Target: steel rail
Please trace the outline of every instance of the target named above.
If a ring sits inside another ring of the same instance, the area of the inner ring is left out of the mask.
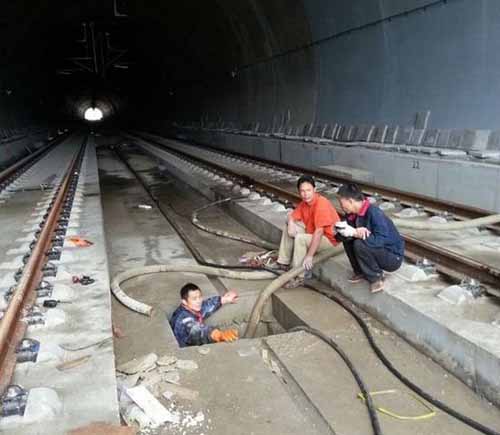
[[[454,279],[460,279],[467,277],[477,279],[483,284],[493,286],[492,293],[498,295],[495,290],[500,289],[500,269],[481,263],[473,259],[456,253],[428,242],[420,240],[408,235],[402,234],[406,244],[405,257],[413,262],[425,258],[433,262],[439,272]],[[182,158],[188,158],[214,170],[219,173],[225,173],[235,180],[240,180],[241,184],[251,186],[258,191],[271,193],[283,201],[297,204],[301,199],[298,194],[268,183],[254,179],[231,170],[215,163],[202,158],[166,145],[152,139],[134,135],[140,139],[161,148],[167,149],[174,154]],[[312,173],[307,170],[302,170],[303,173]],[[337,211],[344,213],[337,205]],[[325,174],[322,178],[329,178]]]
[[[29,164],[42,155],[46,153],[62,142],[69,135],[65,134],[56,138],[48,144],[25,157],[19,160],[7,168],[0,172],[0,184],[7,180],[10,177],[18,170]]]
[[[85,150],[86,138],[70,163],[61,183],[51,208],[27,263],[25,267],[5,313],[0,323],[0,397],[11,382],[16,362],[15,352],[18,344],[25,334],[28,324],[22,319],[34,304],[36,299],[35,289],[43,276],[42,269],[47,261],[46,253],[51,244],[51,240],[68,193],[71,181],[79,162],[79,158]]]
[[[322,178],[327,179],[336,184],[355,183],[368,195],[379,194],[383,199],[390,200],[396,198],[404,205],[412,206],[419,204],[432,213],[440,213],[445,212],[452,213],[457,220],[474,219],[491,215],[492,211],[438,199],[425,195],[409,192],[372,183],[367,183],[363,181],[331,174],[327,172],[316,169],[309,169],[281,162],[275,162],[271,160],[259,157],[253,157],[237,151],[231,151],[212,145],[201,144],[195,141],[191,142],[184,140],[173,138],[173,140],[193,146],[193,142],[198,146],[225,154],[237,156],[244,159],[256,161],[269,166],[278,167],[292,171],[309,174],[317,178]],[[495,231],[500,232],[500,223],[486,227]],[[143,136],[139,133],[135,132],[134,134],[144,140],[153,140]]]

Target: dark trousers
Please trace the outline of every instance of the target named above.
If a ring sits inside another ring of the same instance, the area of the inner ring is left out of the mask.
[[[344,248],[353,269],[356,274],[362,275],[371,283],[375,282],[382,278],[384,270],[390,272],[397,270],[402,264],[403,258],[391,252],[384,248],[373,248],[368,246],[365,241],[358,239],[343,242]]]

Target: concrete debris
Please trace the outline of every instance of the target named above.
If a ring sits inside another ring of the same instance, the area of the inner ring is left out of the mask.
[[[189,389],[188,388],[176,385],[167,385],[163,392],[162,391],[162,396],[170,400],[174,395],[184,400],[193,401],[199,398],[199,392],[195,390]]]
[[[200,346],[198,349],[198,353],[203,354],[201,355],[206,355],[210,352],[210,348],[206,346]]]
[[[153,386],[154,385],[160,382],[162,382],[163,379],[162,374],[155,371],[151,371],[146,373],[141,373],[139,378],[140,382],[140,385],[147,387]]]
[[[203,412],[200,411],[195,414],[188,412],[182,413],[180,416],[180,421],[177,423],[169,426],[170,433],[176,434],[199,433],[201,434],[205,432],[197,432],[203,429],[208,431],[209,427],[203,427],[207,424],[205,416]],[[193,432],[194,429],[196,432]]]
[[[148,204],[139,204],[137,207],[137,208],[142,209],[148,210],[152,209],[152,206]]]
[[[106,423],[100,422],[95,422],[83,427],[72,430],[67,435],[133,435],[137,434],[136,428],[127,426],[118,426]]]
[[[128,426],[138,425],[142,432],[143,429],[155,426],[154,422],[135,404],[129,404],[128,406],[121,410],[121,415],[123,419]]]
[[[177,369],[175,365],[170,365],[168,366],[158,366],[157,369],[160,373],[165,373],[173,371],[176,371]]]
[[[120,384],[125,388],[131,388],[137,385],[138,382],[141,375],[140,373],[135,373],[137,374],[129,375],[120,375],[117,379]]]
[[[195,361],[189,360],[178,360],[176,363],[176,367],[182,370],[185,370],[190,371],[198,369],[198,365]]]
[[[140,372],[148,371],[154,368],[158,359],[157,355],[153,353],[148,354],[139,358],[135,358],[132,360],[117,367],[117,371],[127,374],[134,374]]]
[[[154,425],[158,426],[166,422],[179,423],[179,416],[176,414],[167,410],[143,385],[132,388],[126,390],[127,395],[136,403],[153,422]]]
[[[162,375],[162,379],[166,382],[173,384],[179,385],[180,383],[180,375],[177,371],[173,371],[171,372],[163,373]]]
[[[163,357],[159,358],[156,362],[157,365],[160,366],[168,366],[173,364],[177,362],[177,358],[175,356],[165,355]]]

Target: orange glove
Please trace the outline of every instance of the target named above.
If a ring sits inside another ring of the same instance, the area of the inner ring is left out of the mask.
[[[218,329],[214,329],[211,333],[210,338],[215,342],[231,342],[236,340],[240,337],[239,336],[238,330],[234,329],[229,329],[225,331],[222,331]]]

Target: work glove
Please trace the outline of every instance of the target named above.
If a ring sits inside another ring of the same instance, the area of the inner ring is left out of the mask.
[[[230,329],[223,331],[222,331],[218,329],[214,329],[211,333],[210,336],[214,343],[215,342],[231,342],[236,340],[240,337],[239,336],[238,330],[234,329]]]
[[[350,238],[355,237],[356,233],[356,228],[355,228],[350,225],[345,221],[340,221],[335,224],[335,226],[336,234],[340,234],[343,238]]]

